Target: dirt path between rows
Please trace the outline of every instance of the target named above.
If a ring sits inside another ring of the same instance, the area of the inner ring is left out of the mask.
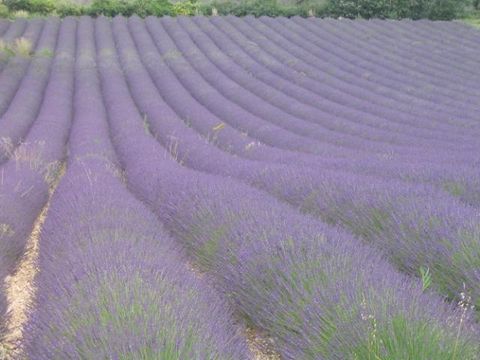
[[[7,323],[7,329],[4,343],[0,345],[0,360],[6,360],[11,359],[15,356],[21,356],[20,350],[19,346],[21,342],[23,334],[23,327],[28,319],[28,312],[33,304],[35,297],[34,279],[38,269],[37,264],[39,253],[39,243],[42,227],[45,221],[49,207],[51,198],[57,186],[65,172],[65,165],[63,165],[60,174],[50,189],[50,199],[42,210],[35,222],[32,232],[27,242],[25,254],[21,260],[16,272],[5,279],[5,286],[7,290],[7,300],[9,304],[10,316]],[[250,327],[246,327],[245,332],[246,342],[252,356],[252,360],[280,360],[281,358],[275,350],[272,340],[265,334]],[[198,277],[202,277],[203,274],[190,264],[188,264],[188,268]]]
[[[64,163],[60,168],[58,176],[52,184],[49,191],[49,200],[40,213],[35,222],[33,228],[26,245],[25,253],[21,260],[15,273],[9,276],[5,280],[6,295],[9,306],[10,315],[7,321],[7,328],[4,343],[0,345],[0,360],[9,359],[20,354],[19,346],[21,342],[23,333],[23,327],[28,319],[28,312],[33,303],[35,295],[34,280],[36,274],[38,270],[37,263],[39,252],[39,241],[42,228],[46,218],[51,198],[58,184],[66,171],[66,167]],[[3,347],[4,354],[1,353]]]
[[[247,346],[252,356],[252,360],[281,360],[280,356],[275,349],[274,342],[267,334],[251,327],[246,326],[244,331],[244,335],[246,339]],[[204,279],[204,273],[197,268],[192,262],[188,261],[186,265],[187,269],[194,274],[194,276],[200,279]],[[240,319],[237,321],[241,321]]]
[[[260,332],[252,328],[247,328],[246,331],[247,344],[249,349],[253,356],[253,360],[281,360],[280,355],[275,351],[272,339],[270,339],[267,335]]]

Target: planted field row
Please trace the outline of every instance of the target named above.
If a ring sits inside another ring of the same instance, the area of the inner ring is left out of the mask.
[[[75,33],[76,23],[72,18],[61,23],[57,21],[47,24],[51,29],[44,38],[58,38],[57,52],[51,60],[42,59],[37,63],[31,65],[32,69],[22,80],[23,85],[16,96],[17,102],[12,102],[9,109],[11,116],[6,113],[1,118],[2,134],[6,134],[9,129],[25,134],[20,146],[9,137],[2,137],[2,155],[6,158],[0,170],[1,175],[0,188],[0,280],[2,284],[8,274],[12,274],[24,252],[26,243],[34,223],[47,201],[50,187],[58,175],[59,168],[65,156],[65,146],[67,142],[72,114],[71,97],[73,90],[73,67],[75,55]],[[4,285],[0,297],[0,317],[3,324],[6,317],[7,306]],[[31,93],[40,86],[44,95],[43,99]],[[44,73],[40,80],[35,73],[34,67]],[[47,65],[52,62],[52,70],[47,73]],[[2,81],[2,85],[10,86]],[[28,132],[23,131],[28,127]]]
[[[37,305],[26,327],[24,349],[31,359],[74,358],[118,358],[239,359],[246,358],[246,347],[239,336],[226,303],[208,289],[208,285],[194,277],[188,270],[180,247],[165,232],[152,213],[129,193],[119,177],[115,155],[109,139],[108,127],[95,65],[95,44],[91,19],[83,19],[78,23],[76,77],[73,126],[70,139],[70,155],[68,169],[53,197],[41,242],[39,261],[40,273],[36,280],[37,292]]]
[[[49,187],[61,161],[67,158],[67,170],[53,196],[40,239],[34,298],[15,351],[34,359],[69,358],[252,359],[244,335],[245,326],[270,336],[281,359],[477,359],[480,352],[479,308],[480,304],[480,177],[479,166],[480,134],[479,75],[475,68],[480,49],[480,33],[455,23],[215,17],[142,18],[81,18],[0,22],[0,34],[10,42],[23,34],[34,50],[30,56],[9,56],[0,74],[0,97],[2,150],[0,206],[0,266],[2,278],[15,274],[33,223],[47,201]],[[5,296],[0,308],[4,325],[10,321]]]
[[[470,254],[476,247],[475,233],[479,215],[476,210],[463,204],[452,196],[430,185],[411,183],[362,175],[353,176],[347,172],[311,168],[304,166],[266,163],[251,155],[249,160],[231,155],[205,142],[176,115],[163,100],[151,78],[165,81],[166,77],[161,78],[156,68],[151,66],[150,75],[141,63],[140,55],[146,52],[133,53],[134,45],[133,39],[129,37],[126,22],[114,20],[115,34],[119,34],[117,48],[124,62],[124,68],[136,105],[149,121],[150,130],[167,149],[175,149],[176,156],[188,166],[201,171],[237,178],[265,191],[303,211],[316,215],[331,223],[342,225],[352,232],[384,249],[399,267],[413,274],[417,274],[421,266],[431,267],[435,279],[446,295],[451,297],[461,292],[463,283],[467,284],[475,299],[479,298],[478,278],[474,271],[467,275],[475,267]],[[439,244],[439,235],[445,241]],[[231,151],[241,156],[242,152]],[[444,221],[430,221],[437,218]],[[136,31],[140,32],[139,23]]]

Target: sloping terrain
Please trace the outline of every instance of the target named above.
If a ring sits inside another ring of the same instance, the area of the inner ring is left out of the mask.
[[[0,275],[3,286],[0,292],[0,355],[37,359],[367,359],[480,360],[480,31],[454,22],[212,17],[119,18],[67,18],[0,20]]]

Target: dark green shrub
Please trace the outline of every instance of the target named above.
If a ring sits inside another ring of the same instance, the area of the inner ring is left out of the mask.
[[[173,6],[173,13],[176,15],[182,15],[187,16],[187,15],[191,16],[196,15],[201,13],[201,4],[198,2],[194,0],[190,0],[186,1],[176,2]]]
[[[275,0],[266,0],[262,1],[248,0],[244,0],[239,2],[232,1],[224,2],[214,2],[209,6],[216,8],[219,15],[228,15],[243,16],[250,15],[259,16],[263,15],[268,16],[277,16],[279,12],[279,3]]]
[[[7,8],[11,11],[25,10],[25,7],[31,2],[28,0],[4,0],[3,3]]]
[[[351,18],[359,17],[366,18],[370,18],[374,17],[381,18],[409,18],[414,19],[427,18],[437,20],[446,20],[458,17],[462,14],[466,4],[466,0],[330,0],[327,10],[327,14],[331,16],[337,17],[341,16]]]
[[[87,8],[84,6],[72,3],[62,3],[57,5],[56,10],[56,14],[61,17],[72,16],[81,16],[87,14]]]
[[[377,17],[382,18],[388,17],[389,4],[389,0],[330,0],[327,11],[330,16],[352,18],[360,17],[365,18]]]
[[[55,11],[56,5],[54,0],[4,0],[4,4],[7,6],[10,11],[17,11],[21,10],[26,11],[33,13],[45,15],[46,14],[50,14]]]
[[[94,0],[88,8],[87,13],[93,16],[102,15],[113,17],[117,15],[130,16],[135,14],[141,17],[145,17],[151,15],[155,16],[174,15],[173,10],[173,5],[167,0]]]
[[[174,15],[173,6],[168,0],[154,0],[156,1],[148,0],[135,0],[136,7],[135,14],[142,17],[145,17],[150,15],[155,16],[159,16]]]
[[[480,0],[296,0],[286,4],[283,0],[216,0],[207,4],[203,4],[198,0],[186,0],[173,4],[168,0],[95,0],[89,5],[79,5],[70,2],[51,0],[3,0],[8,9],[0,9],[0,16],[8,16],[10,12],[25,11],[29,13],[45,15],[55,13],[60,16],[103,15],[112,17],[117,15],[130,16],[135,14],[142,17],[150,16],[211,14],[214,7],[219,15],[227,15],[244,16],[248,15],[259,16],[325,16],[354,18],[358,17],[367,18],[408,18],[415,19],[426,18],[442,20],[457,18],[461,16],[467,4],[471,7],[479,6]]]
[[[10,14],[9,10],[7,6],[3,4],[0,4],[0,18],[6,18],[10,16]]]
[[[101,15],[110,16],[121,15],[130,16],[134,11],[134,7],[132,1],[118,0],[94,0],[88,8],[88,15]]]
[[[425,17],[432,19],[441,20],[449,20],[463,16],[465,7],[465,3],[460,0],[455,1],[449,0],[437,0],[429,6],[427,15]]]
[[[55,9],[55,1],[53,0],[30,0],[31,12],[43,14],[48,14],[52,13]]]
[[[281,3],[277,0],[242,0],[240,1],[215,1],[202,7],[202,12],[205,14],[211,14],[214,7],[220,15],[228,15],[243,16],[252,15],[257,17],[262,16],[273,16],[271,17],[282,16],[289,17],[298,15],[299,16],[309,16],[311,12],[316,15],[322,15],[325,7],[321,1],[303,1],[299,0],[296,4],[288,5]]]

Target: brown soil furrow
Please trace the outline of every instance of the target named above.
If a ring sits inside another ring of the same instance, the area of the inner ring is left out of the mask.
[[[43,224],[46,218],[50,203],[50,199],[43,209],[35,222],[32,232],[28,240],[25,254],[20,263],[16,272],[5,280],[7,292],[7,298],[11,315],[7,324],[7,332],[5,338],[4,343],[0,345],[0,360],[4,360],[9,359],[14,356],[21,357],[19,345],[22,339],[23,326],[28,319],[28,310],[33,304],[35,293],[34,282],[34,278],[38,270],[37,266],[37,262],[39,250],[39,240]],[[252,356],[252,360],[280,360],[281,358],[274,349],[273,341],[267,336],[253,328],[247,327],[245,330],[245,335],[248,347]],[[199,278],[203,278],[204,275],[193,263],[187,262],[187,268]],[[50,189],[50,198],[64,173],[65,173],[65,165],[63,165],[60,174]]]
[[[28,310],[33,304],[35,293],[34,282],[34,278],[38,270],[37,266],[37,262],[39,251],[39,240],[42,227],[47,215],[51,197],[62,176],[65,172],[66,167],[64,163],[60,169],[59,174],[55,181],[50,188],[50,199],[44,207],[36,220],[31,234],[27,242],[25,253],[21,260],[15,273],[5,279],[6,296],[9,303],[9,311],[10,315],[7,324],[7,329],[3,344],[0,344],[0,360],[8,359],[19,354],[19,348],[22,338],[23,326],[28,318]]]
[[[281,360],[280,356],[274,348],[274,344],[273,340],[265,334],[251,327],[245,327],[244,335],[245,335],[248,348],[252,356],[252,360]],[[204,274],[193,262],[187,261],[187,268],[198,278],[204,278]]]
[[[258,331],[250,327],[246,329],[245,334],[247,338],[247,344],[249,349],[253,356],[253,360],[280,360],[281,358],[279,354],[275,351],[274,346],[273,340],[267,336]]]

